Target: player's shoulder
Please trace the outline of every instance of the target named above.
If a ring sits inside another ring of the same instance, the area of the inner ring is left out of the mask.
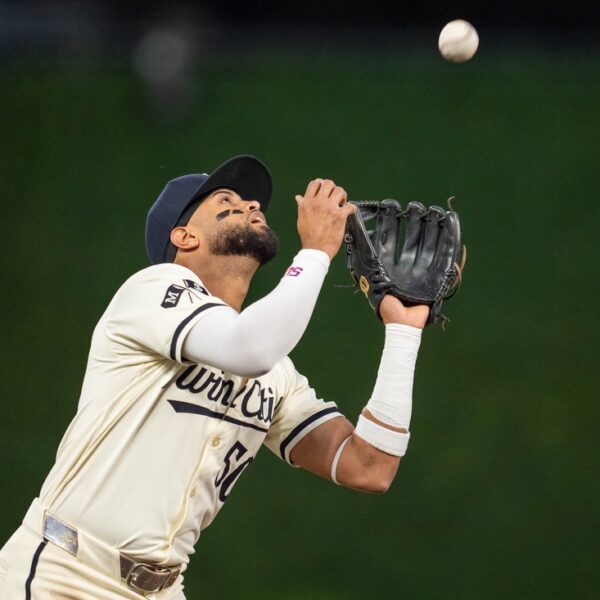
[[[297,372],[293,362],[289,356],[285,356],[283,359],[278,362],[275,368],[280,370],[283,373],[289,375]]]
[[[191,292],[184,297],[190,296],[205,302],[213,298],[200,279],[193,271],[181,265],[170,263],[164,263],[147,267],[132,274],[117,290],[109,307],[111,313],[120,306],[127,306],[133,303],[137,306],[159,304],[164,308],[170,308],[178,306],[180,298],[184,296],[184,292]]]
[[[201,284],[199,277],[191,270],[185,266],[174,263],[162,263],[149,266],[134,273],[125,281],[123,285],[145,282],[167,280],[183,280],[188,279]]]
[[[121,289],[155,286],[172,285],[179,288],[194,290],[203,294],[209,295],[200,278],[191,270],[185,266],[173,263],[163,263],[149,266],[134,273],[122,284]]]
[[[274,377],[278,385],[286,388],[296,388],[300,380],[305,380],[304,376],[299,373],[290,357],[286,356],[276,364],[269,374]]]

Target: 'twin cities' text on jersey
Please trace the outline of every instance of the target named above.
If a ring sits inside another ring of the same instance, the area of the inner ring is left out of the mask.
[[[242,415],[254,421],[240,421],[239,424],[266,432],[273,418],[274,411],[282,398],[276,402],[272,387],[264,388],[259,378],[252,380],[236,391],[234,379],[227,379],[223,371],[217,372],[209,367],[201,366],[190,366],[174,381],[178,389],[188,391],[193,394],[200,394],[215,406],[203,409],[199,405],[173,400],[169,400],[177,412],[189,412],[211,416],[231,421],[231,417],[225,414],[222,407],[238,408]]]
[[[169,565],[187,562],[202,529],[210,524],[227,499],[240,475],[247,469],[263,444],[291,465],[290,454],[296,443],[315,427],[340,414],[333,402],[322,402],[287,357],[267,373],[255,378],[242,377],[207,365],[192,363],[182,356],[182,345],[188,332],[200,319],[216,310],[231,310],[221,299],[211,296],[193,272],[176,264],[160,264],[137,272],[118,290],[94,330],[78,410],[59,447],[55,463],[42,488],[39,501],[47,511],[139,561]]]

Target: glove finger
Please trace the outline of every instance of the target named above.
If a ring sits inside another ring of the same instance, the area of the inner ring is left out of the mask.
[[[407,221],[405,239],[401,253],[399,263],[401,269],[412,269],[416,261],[423,229],[424,225],[422,218],[427,212],[423,204],[416,202],[410,202],[403,214]]]
[[[361,212],[357,210],[357,212],[348,216],[346,227],[346,242],[350,244],[357,249],[369,253],[374,253],[374,250],[371,239],[367,231]]]
[[[356,205],[362,219],[365,224],[368,223],[377,217],[378,211],[378,203],[369,201],[353,201],[352,203]]]
[[[358,201],[352,203],[357,205],[364,228],[364,229],[372,243],[374,239],[375,229],[377,221],[378,212],[379,212],[378,202],[370,201]]]
[[[396,257],[397,247],[400,225],[400,217],[401,209],[400,205],[396,200],[387,200],[381,201],[377,219],[376,234],[373,240],[373,245],[376,252],[384,265],[388,270],[393,268],[396,262]]]
[[[347,219],[345,240],[346,244],[347,266],[353,276],[358,284],[360,275],[360,269],[355,269],[359,265],[370,264],[375,253],[371,240],[366,230],[362,215],[362,211],[358,211],[353,214],[349,215]]]
[[[434,267],[438,272],[447,274],[447,283],[441,291],[443,298],[451,291],[455,291],[454,286],[457,277],[460,277],[459,272],[463,254],[463,247],[461,241],[460,223],[457,213],[448,210],[442,224],[436,250],[435,263]]]
[[[455,264],[456,273],[454,277],[450,281],[448,289],[444,299],[448,299],[455,295],[459,288],[462,282],[467,256],[467,250],[466,245],[462,245],[460,258]]]
[[[438,269],[445,268],[449,268],[460,261],[462,251],[460,225],[458,214],[452,211],[447,211],[443,220],[440,224],[440,232],[436,249],[435,264]]]
[[[422,232],[423,237],[421,241],[419,250],[415,265],[425,270],[429,270],[434,264],[439,239],[441,232],[441,227],[445,218],[446,211],[442,208],[438,206],[431,206],[427,214],[424,218],[424,226]]]

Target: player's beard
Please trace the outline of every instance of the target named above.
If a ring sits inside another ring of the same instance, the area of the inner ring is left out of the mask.
[[[277,253],[279,241],[275,232],[267,226],[262,227],[258,229],[251,225],[229,224],[221,229],[209,242],[209,249],[214,255],[229,256],[245,256],[253,258],[258,261],[261,266],[270,261]]]

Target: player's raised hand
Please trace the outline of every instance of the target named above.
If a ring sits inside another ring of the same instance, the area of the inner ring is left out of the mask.
[[[379,313],[384,324],[393,323],[403,324],[423,329],[427,322],[430,311],[429,306],[425,305],[420,305],[406,306],[398,299],[390,294],[386,294],[383,299],[379,307]]]
[[[304,196],[296,195],[295,199],[298,205],[298,217],[297,226],[303,249],[318,249],[327,253],[332,260],[341,245],[345,231],[346,218],[357,210],[355,206],[347,202],[347,194],[343,187],[337,186],[332,180],[319,178],[309,182]]]

